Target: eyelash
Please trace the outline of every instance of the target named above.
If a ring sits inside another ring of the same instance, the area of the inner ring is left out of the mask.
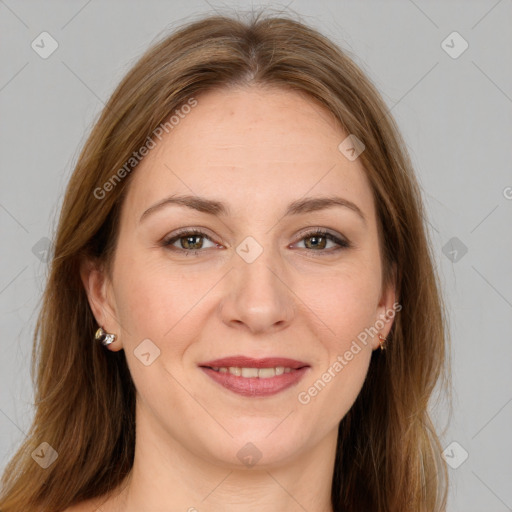
[[[339,247],[332,249],[327,249],[316,251],[313,249],[306,248],[305,250],[311,253],[319,252],[321,254],[312,254],[315,256],[323,256],[338,252],[338,251],[352,247],[351,243],[346,240],[339,238],[326,230],[322,228],[314,228],[314,229],[301,233],[300,236],[299,242],[305,239],[313,237],[318,237],[325,238],[337,244]],[[200,252],[204,252],[204,249],[190,250],[172,247],[173,243],[190,235],[204,238],[216,244],[207,234],[196,228],[186,228],[169,238],[162,239],[161,245],[173,251],[180,252],[187,256],[190,254],[198,256]]]

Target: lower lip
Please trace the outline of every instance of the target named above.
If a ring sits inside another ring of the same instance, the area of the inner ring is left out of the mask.
[[[302,378],[308,369],[308,367],[304,367],[299,369],[294,369],[289,373],[285,373],[281,375],[263,379],[257,378],[249,378],[241,377],[228,373],[221,373],[206,367],[200,367],[208,376],[221,385],[229,390],[242,396],[255,397],[264,397],[274,395],[298,383]]]

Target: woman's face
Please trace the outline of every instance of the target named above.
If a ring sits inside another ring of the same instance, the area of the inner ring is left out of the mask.
[[[158,441],[159,450],[176,447],[205,461],[234,466],[291,462],[322,445],[332,453],[339,423],[354,402],[365,380],[372,351],[379,347],[378,337],[367,334],[372,326],[386,337],[392,324],[381,320],[394,304],[393,289],[381,290],[382,269],[378,241],[376,212],[370,187],[359,159],[350,160],[337,148],[347,136],[321,107],[295,92],[255,87],[218,91],[197,97],[197,103],[147,155],[134,172],[122,210],[118,243],[113,261],[112,280],[105,280],[93,308],[98,322],[119,338],[109,349],[123,349],[137,390],[137,433]],[[323,202],[327,198],[338,200],[338,204]]]

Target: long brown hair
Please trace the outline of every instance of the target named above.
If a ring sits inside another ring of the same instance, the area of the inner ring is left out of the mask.
[[[429,401],[438,382],[449,392],[449,345],[446,314],[435,269],[420,190],[404,142],[379,93],[352,59],[329,39],[301,22],[285,15],[268,15],[258,12],[245,21],[239,16],[212,15],[186,24],[148,50],[120,83],[97,121],[79,157],[65,195],[55,240],[53,257],[34,338],[33,362],[36,413],[28,437],[6,468],[0,500],[1,512],[61,511],[83,500],[102,496],[120,484],[133,465],[135,437],[135,392],[123,352],[109,352],[93,341],[96,325],[78,271],[85,258],[108,265],[115,250],[120,210],[136,161],[125,167],[132,154],[144,145],[148,137],[186,102],[211,89],[253,83],[302,92],[332,113],[347,134],[353,134],[367,146],[360,156],[371,184],[378,213],[383,261],[383,282],[394,279],[402,310],[394,320],[386,352],[373,351],[368,374],[360,394],[340,424],[331,500],[335,511],[434,512],[446,510],[448,475],[439,440],[429,414]],[[35,463],[30,453],[44,441],[59,453],[57,460],[45,470]],[[122,176],[106,193],[97,193],[115,175]]]

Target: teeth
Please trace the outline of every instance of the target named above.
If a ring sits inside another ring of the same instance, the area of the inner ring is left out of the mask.
[[[245,378],[251,378],[258,377],[258,369],[256,368],[241,368],[241,376]]]
[[[237,367],[229,367],[229,373],[236,376],[241,376],[242,370],[241,372],[241,368]]]
[[[258,377],[261,378],[270,378],[275,376],[276,374],[276,369],[274,368],[260,368],[258,371]]]
[[[227,368],[225,367],[212,367],[213,370],[222,373],[229,373],[236,376],[246,378],[261,378],[263,379],[281,375],[285,373],[290,373],[293,369],[280,366],[273,368],[249,368],[231,367]]]

